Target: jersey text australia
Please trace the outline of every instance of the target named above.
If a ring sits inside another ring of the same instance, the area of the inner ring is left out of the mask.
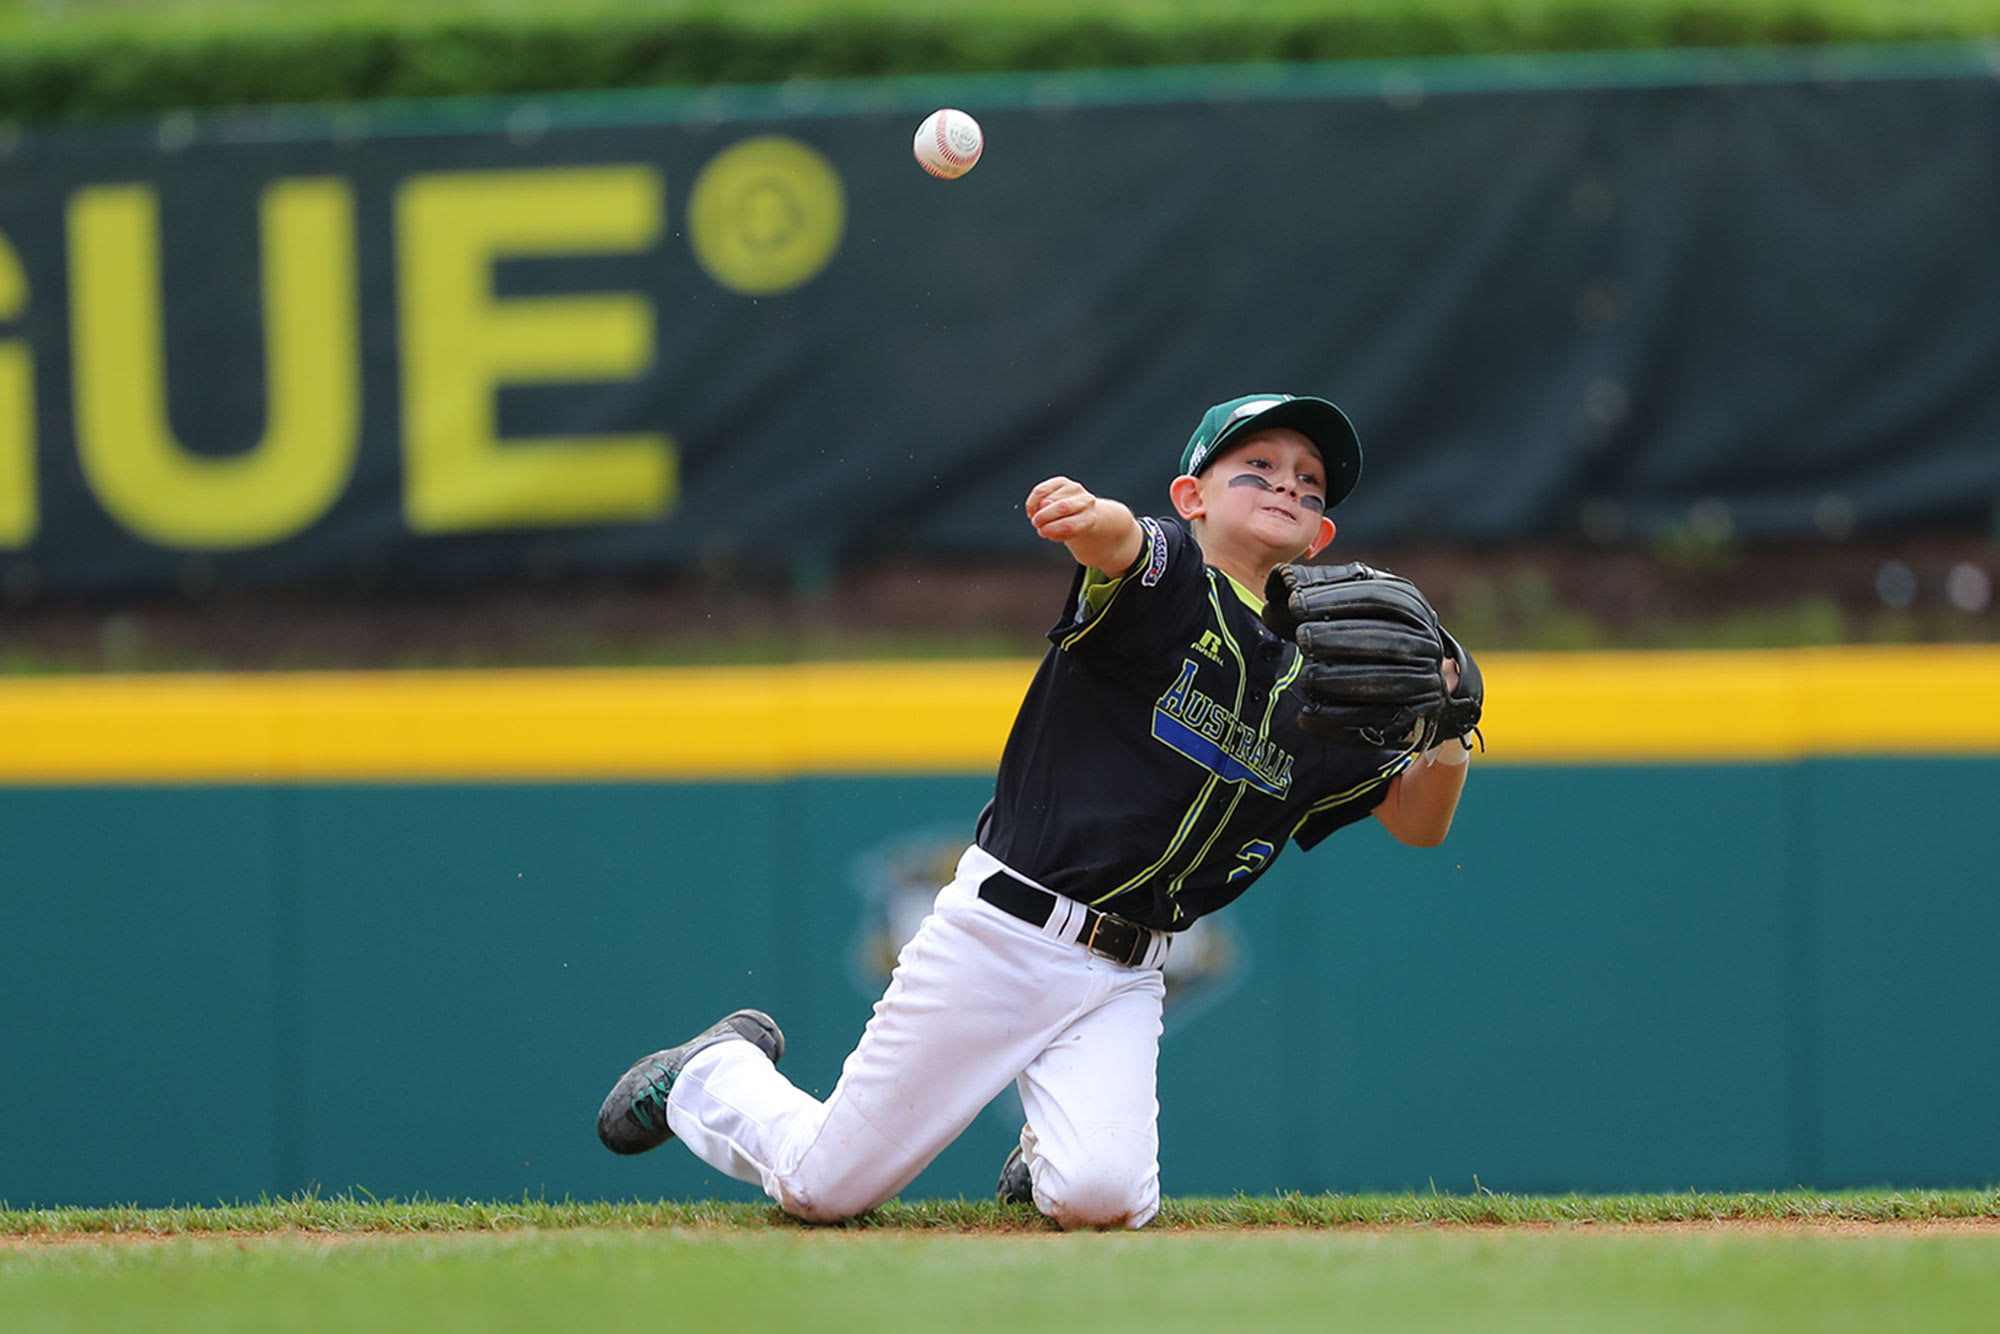
[[[978,843],[1009,866],[1052,890],[1147,926],[1178,930],[1235,899],[1265,871],[1289,839],[1305,848],[1372,811],[1409,753],[1336,748],[1308,736],[1296,724],[1303,698],[1291,686],[1301,664],[1297,648],[1263,627],[1257,597],[1204,560],[1192,533],[1182,519],[1142,519],[1143,550],[1135,567],[1114,582],[1080,569],[1048,652],[1024,700],[1003,753],[993,801],[981,818]]]

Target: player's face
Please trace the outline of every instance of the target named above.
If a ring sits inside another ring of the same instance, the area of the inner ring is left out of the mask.
[[[1295,552],[1308,546],[1319,532],[1326,510],[1325,468],[1318,450],[1305,435],[1287,427],[1257,432],[1234,443],[1211,463],[1199,479],[1203,511],[1210,525],[1222,524],[1271,546],[1275,550]]]

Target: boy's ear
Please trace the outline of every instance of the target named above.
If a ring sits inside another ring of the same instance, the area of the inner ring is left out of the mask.
[[[1336,533],[1336,527],[1333,520],[1323,516],[1320,520],[1318,531],[1304,553],[1305,558],[1309,559],[1325,548],[1333,539]]]
[[[1202,516],[1205,512],[1202,502],[1199,483],[1195,477],[1184,474],[1174,479],[1170,486],[1170,497],[1176,511],[1183,519],[1191,521]]]

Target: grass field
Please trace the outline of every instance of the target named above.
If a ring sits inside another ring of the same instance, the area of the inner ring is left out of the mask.
[[[500,1330],[604,1328],[1021,1331],[1039,1328],[1106,1330],[1372,1329],[1549,1330],[1992,1330],[2000,1303],[2000,1191],[1977,1192],[1585,1197],[1393,1196],[1170,1201],[1157,1225],[1139,1234],[1059,1235],[1027,1209],[961,1202],[896,1204],[847,1229],[803,1229],[760,1206],[387,1202],[316,1199],[205,1209],[0,1211],[0,1327],[14,1334],[48,1330]]]

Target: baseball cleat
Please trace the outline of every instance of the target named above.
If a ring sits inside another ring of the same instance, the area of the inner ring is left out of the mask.
[[[785,1038],[772,1017],[755,1009],[739,1009],[682,1045],[651,1054],[633,1065],[616,1084],[600,1108],[596,1124],[600,1140],[612,1152],[629,1155],[650,1151],[674,1137],[667,1119],[667,1101],[675,1080],[692,1056],[720,1042],[739,1039],[753,1043],[774,1065],[783,1053]]]
[[[1021,1147],[1017,1143],[1003,1165],[996,1188],[996,1197],[999,1202],[1007,1204],[1033,1204],[1032,1182]]]

